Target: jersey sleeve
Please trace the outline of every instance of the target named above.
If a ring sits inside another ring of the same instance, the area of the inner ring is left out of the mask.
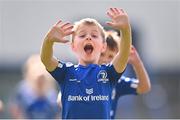
[[[121,76],[122,76],[123,72],[122,73],[118,73],[115,69],[113,64],[107,64],[106,66],[107,68],[107,72],[110,80],[114,83],[116,83]]]
[[[57,67],[52,71],[50,72],[48,71],[57,82],[60,83],[64,80],[67,69],[66,64],[64,62],[58,61],[59,62]]]
[[[119,96],[131,94],[137,95],[138,94],[136,90],[137,90],[138,85],[139,81],[138,80],[134,78],[131,78],[123,76],[118,80],[116,87],[116,92],[117,96]]]

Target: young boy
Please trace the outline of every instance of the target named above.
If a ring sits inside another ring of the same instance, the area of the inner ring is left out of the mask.
[[[55,85],[54,81],[52,81],[53,78],[49,75],[41,61],[40,56],[41,55],[31,55],[26,62],[24,66],[23,73],[23,75],[24,79],[18,83],[17,88],[16,88],[13,96],[11,96],[10,103],[10,112],[12,116],[12,118],[17,119],[52,119],[59,118],[58,115],[59,117],[58,111],[59,113],[58,107],[56,103],[56,98],[57,94],[55,89]]]
[[[64,119],[83,118],[90,119],[94,118],[99,119],[110,119],[111,101],[111,93],[113,84],[117,82],[125,68],[127,63],[130,50],[131,42],[131,30],[127,14],[124,10],[116,8],[110,8],[106,14],[111,18],[112,22],[107,22],[107,24],[121,31],[122,36],[121,41],[121,45],[120,49],[112,63],[107,65],[98,65],[98,61],[101,53],[105,50],[106,46],[104,31],[102,27],[96,20],[92,19],[84,19],[75,24],[73,31],[73,26],[69,23],[63,23],[60,21],[56,24],[53,27],[48,33],[45,38],[42,48],[41,53],[41,59],[45,66],[52,76],[56,79],[58,83],[61,87],[62,97],[62,118]],[[72,34],[72,49],[75,53],[78,59],[79,64],[75,65],[68,63],[64,63],[58,60],[53,57],[53,44],[56,42],[64,43],[69,42],[63,38],[67,36]]]
[[[136,95],[138,94],[142,94],[148,92],[150,89],[150,81],[148,75],[139,55],[134,46],[131,46],[131,49],[128,62],[132,65],[134,69],[138,79],[130,78],[123,76],[119,79],[117,84],[114,89],[113,87],[112,96],[112,104],[111,115],[111,119],[114,119],[115,115],[115,112],[117,107],[117,103],[120,97],[125,95],[132,94]],[[114,57],[117,53],[119,49],[118,44],[120,38],[115,31],[107,31],[106,34],[107,37],[106,38],[107,46],[106,51],[102,53],[99,62],[99,64],[108,63],[112,61]]]

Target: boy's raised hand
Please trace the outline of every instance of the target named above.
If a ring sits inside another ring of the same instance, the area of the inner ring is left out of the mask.
[[[68,22],[64,22],[64,24],[61,20],[59,21],[51,28],[46,37],[48,37],[46,38],[52,42],[56,42],[65,43],[70,41],[68,40],[66,40],[65,37],[73,33],[72,29],[73,27],[73,25],[72,24]]]
[[[107,15],[110,17],[112,21],[111,22],[107,22],[108,25],[119,30],[120,28],[122,30],[127,28],[128,26],[129,28],[129,22],[127,13],[122,9],[116,8],[111,8],[107,11]]]
[[[128,60],[129,63],[134,65],[135,64],[139,62],[140,60],[139,54],[138,53],[135,47],[132,45],[131,48]]]

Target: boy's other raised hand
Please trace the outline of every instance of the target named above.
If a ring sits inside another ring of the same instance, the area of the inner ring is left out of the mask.
[[[68,22],[64,22],[64,23],[60,20],[51,28],[46,37],[49,41],[50,39],[50,42],[55,42],[66,43],[70,41],[68,40],[66,40],[65,37],[72,34],[73,32],[72,30],[73,26],[72,24]]]
[[[120,28],[122,30],[127,28],[128,26],[129,28],[129,22],[127,13],[122,9],[116,8],[111,8],[107,11],[107,15],[111,18],[111,21],[106,23],[108,24],[108,25],[119,30]]]
[[[133,64],[137,64],[140,60],[139,54],[138,53],[135,47],[132,45],[131,48],[128,60],[128,63]]]

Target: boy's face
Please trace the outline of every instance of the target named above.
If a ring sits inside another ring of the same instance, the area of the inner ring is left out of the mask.
[[[106,44],[103,43],[103,38],[99,29],[97,26],[92,24],[92,25],[83,24],[79,26],[77,30],[74,34],[74,40],[72,44],[72,48],[73,50],[76,54],[79,60],[80,64],[88,64],[92,63],[97,64],[101,53],[104,49],[105,51]]]
[[[99,61],[99,64],[106,64],[111,62],[116,55],[118,51],[119,50],[112,50],[108,48],[110,47],[107,47],[106,51],[102,53],[101,54]]]

